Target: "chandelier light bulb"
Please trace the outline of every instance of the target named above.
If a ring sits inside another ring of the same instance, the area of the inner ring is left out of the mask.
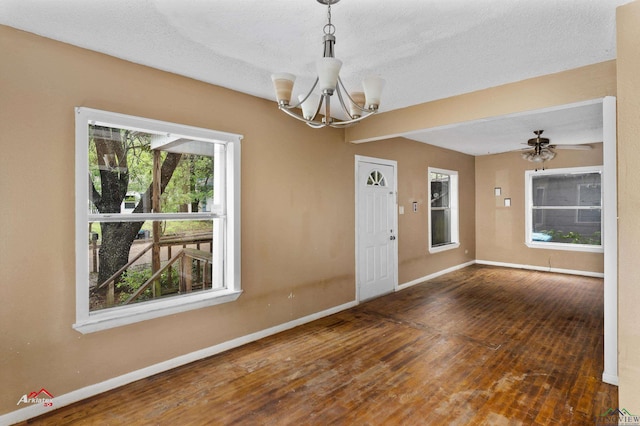
[[[385,84],[385,80],[379,77],[375,76],[367,76],[363,81],[363,87],[366,99],[366,103],[365,104],[367,109],[372,109],[377,110],[380,104],[381,94]]]
[[[313,120],[318,108],[320,100],[319,96],[315,94],[310,94],[305,101],[305,95],[298,95],[298,99],[301,104],[302,111],[303,113],[303,117],[307,120]]]
[[[319,88],[322,93],[332,95],[337,85],[339,73],[343,62],[338,59],[329,57],[324,57],[315,62],[319,80]]]
[[[289,105],[290,101],[294,83],[296,78],[295,75],[288,73],[276,73],[271,76],[274,87],[276,93],[276,97],[279,105]]]

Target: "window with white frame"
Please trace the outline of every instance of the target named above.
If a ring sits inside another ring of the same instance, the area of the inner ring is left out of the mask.
[[[91,332],[196,308],[232,301],[240,296],[240,135],[81,107],[76,110],[76,322],[73,327],[83,333]]]
[[[526,211],[526,242],[529,247],[581,251],[602,251],[602,166],[535,171],[531,170],[525,172]]]
[[[455,248],[459,246],[458,196],[458,172],[449,170],[433,168],[428,168],[429,210],[429,252],[436,252]]]

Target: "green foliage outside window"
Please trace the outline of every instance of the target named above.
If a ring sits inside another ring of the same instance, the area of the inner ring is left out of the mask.
[[[601,245],[601,232],[597,231],[589,235],[583,235],[574,231],[564,232],[560,230],[550,230],[543,230],[539,232],[552,237],[551,242],[578,244],[597,245]]]

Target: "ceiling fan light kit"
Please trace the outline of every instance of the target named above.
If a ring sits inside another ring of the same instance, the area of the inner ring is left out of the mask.
[[[527,144],[532,147],[532,149],[521,154],[522,158],[528,161],[533,162],[541,162],[548,161],[554,158],[556,154],[551,148],[550,144],[549,146],[550,140],[547,138],[542,138],[541,136],[544,130],[537,130],[533,132],[537,137],[528,140]]]
[[[522,158],[528,161],[533,162],[541,162],[548,161],[554,158],[556,154],[549,149],[537,153],[533,151],[522,153]]]
[[[299,95],[295,104],[291,104],[292,93],[296,77],[292,74],[286,73],[277,73],[272,75],[272,80],[276,94],[279,109],[292,117],[304,122],[314,128],[320,128],[328,126],[340,128],[354,124],[376,113],[379,109],[381,94],[386,81],[376,76],[365,77],[362,84],[364,91],[348,93],[339,75],[342,64],[340,60],[335,58],[334,50],[335,40],[335,27],[331,22],[331,5],[336,4],[340,0],[316,0],[321,4],[326,5],[328,22],[324,27],[323,44],[324,48],[323,57],[317,61],[316,68],[317,76],[313,85],[307,93]],[[336,94],[343,112],[347,119],[341,120],[336,119],[331,116],[331,97]],[[296,112],[299,107],[302,111],[302,116]],[[314,93],[317,87],[319,93]]]

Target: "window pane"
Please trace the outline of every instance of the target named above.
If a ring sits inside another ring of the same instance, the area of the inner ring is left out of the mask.
[[[90,280],[90,311],[206,290],[217,289],[213,275],[222,272],[213,270],[222,262],[212,258],[214,252],[218,256],[222,255],[212,246],[224,236],[219,235],[214,238],[213,229],[223,229],[218,225],[223,219],[210,220],[186,220],[131,222],[90,222],[90,240],[88,244]],[[159,279],[154,282],[148,280],[157,272]],[[131,234],[134,242],[128,244]]]
[[[147,191],[151,183],[153,159],[150,147],[151,135],[147,133],[131,131],[107,126],[89,125],[89,172],[90,176],[89,199],[89,213],[132,213],[137,206],[137,212],[151,212],[152,207],[150,201],[141,196]]]
[[[582,183],[578,185],[578,206],[601,206],[601,187],[600,183],[594,183],[586,184]]]
[[[532,176],[532,188],[534,188],[533,201],[533,206],[601,206],[601,190],[601,174],[596,172],[591,173],[573,174],[543,175]]]
[[[161,210],[163,213],[192,212],[211,212],[213,205],[213,157],[190,154],[182,154],[180,159],[166,188],[161,197]]]
[[[534,189],[533,200],[533,205],[536,206],[542,205],[544,197],[544,187],[538,187]],[[543,210],[539,210],[535,209],[537,210],[533,210],[533,221],[535,225],[539,225],[543,224],[544,217]]]
[[[450,207],[450,176],[446,174],[436,173],[430,173],[431,189],[431,207]]]
[[[541,222],[533,224],[532,235],[532,241],[539,242],[548,242],[599,245],[601,244],[601,209],[595,209],[583,210],[577,209],[538,209],[534,211],[534,217]]]
[[[213,208],[214,143],[194,141],[182,138],[104,126],[89,125],[89,172],[90,176],[89,201],[89,213],[99,214],[160,213],[210,212]],[[158,207],[154,208],[152,197],[154,177],[154,162],[158,162],[158,170],[156,174],[161,194]]]
[[[587,210],[578,210],[577,215],[577,223],[586,223],[601,224],[601,209],[589,209]]]
[[[443,209],[439,210],[431,210],[431,227],[432,247],[451,243],[451,217],[449,209]]]

